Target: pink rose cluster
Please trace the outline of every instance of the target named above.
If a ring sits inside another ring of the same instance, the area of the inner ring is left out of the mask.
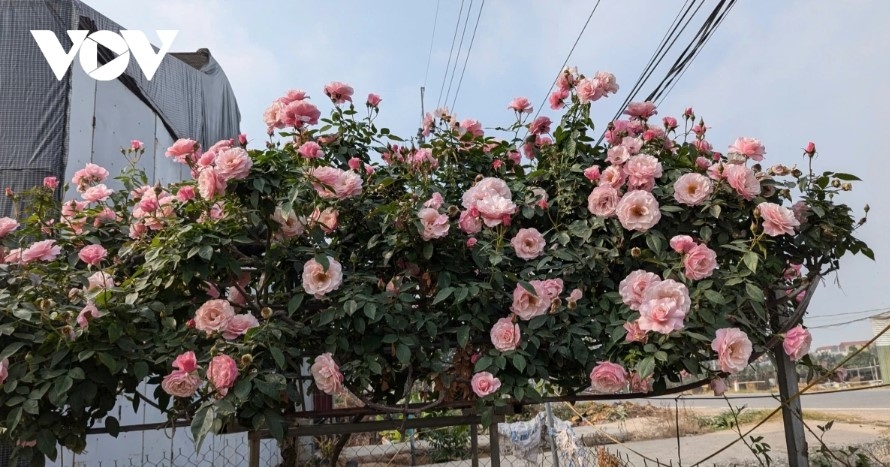
[[[512,194],[505,181],[494,177],[488,177],[481,180],[465,192],[462,198],[462,206],[466,209],[461,212],[458,225],[466,233],[472,235],[480,232],[483,226],[494,227],[502,224],[509,225],[512,216],[519,208],[512,202]]]
[[[422,238],[426,241],[446,237],[450,229],[450,224],[448,216],[439,212],[444,200],[441,194],[436,191],[431,198],[424,203],[424,207],[419,210],[418,215],[422,228],[421,233]]]
[[[173,361],[172,366],[176,369],[162,379],[161,387],[167,393],[173,396],[183,398],[192,398],[204,382],[198,374],[198,364],[194,352],[189,351],[180,355]],[[224,354],[220,354],[213,357],[208,364],[205,372],[207,380],[216,393],[216,397],[224,397],[228,394],[228,390],[233,386],[239,374],[237,364],[233,358]]]
[[[320,197],[326,199],[334,199],[343,200],[360,195],[362,191],[363,181],[360,175],[350,170],[343,170],[332,167],[318,167],[310,170],[308,174],[313,181],[313,186]]]
[[[629,306],[632,310],[639,311],[641,316],[636,322],[636,326],[626,327],[628,331],[628,340],[641,341],[645,339],[641,334],[647,331],[651,331],[666,334],[683,329],[685,318],[689,311],[691,304],[688,290],[685,285],[670,279],[662,280],[655,274],[641,270],[637,270],[630,273],[619,285],[619,292],[624,303]]]
[[[251,314],[236,314],[233,306],[228,300],[220,299],[213,299],[204,303],[196,312],[194,320],[194,325],[197,330],[205,332],[208,337],[214,333],[218,333],[228,340],[234,340],[243,335],[250,329],[258,326],[259,324],[255,317]]]
[[[562,292],[564,287],[562,279],[556,278],[557,279],[535,280],[528,281],[534,292],[528,290],[518,283],[513,293],[513,300],[510,310],[520,319],[526,321],[545,314],[551,309],[554,300],[557,299]]]
[[[300,130],[309,125],[314,125],[318,123],[321,114],[318,108],[308,101],[309,97],[305,91],[299,90],[291,90],[281,97],[277,99],[265,110],[263,118],[267,126],[267,134],[272,135],[275,129],[279,129],[287,127]],[[345,103],[347,96],[351,102],[352,91],[350,87],[348,91],[345,87],[339,87],[328,85],[326,91],[331,91],[330,97]]]
[[[711,276],[717,267],[716,257],[716,252],[703,244],[698,244],[690,237],[686,235],[677,235],[670,240],[670,245],[673,250],[682,255],[686,277],[693,280],[700,280]]]

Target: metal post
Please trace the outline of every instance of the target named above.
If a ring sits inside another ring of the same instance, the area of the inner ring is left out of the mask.
[[[804,467],[809,466],[808,457],[808,448],[806,440],[800,398],[799,396],[789,403],[785,404],[792,396],[798,393],[798,376],[795,365],[785,353],[780,342],[773,351],[777,365],[777,378],[779,386],[780,401],[783,403],[782,410],[786,443],[788,455],[789,467]]]
[[[547,402],[545,405],[546,414],[548,419],[547,426],[548,430],[547,431],[550,442],[552,462],[553,467],[559,467],[559,463],[558,452],[556,447],[556,443],[553,435],[555,430],[554,420],[551,403]]]
[[[248,432],[249,452],[249,467],[260,467],[260,447],[261,449],[260,438],[256,432]]]
[[[478,429],[478,425],[474,423],[470,425],[470,436],[472,457],[471,458],[471,467],[479,467]]]
[[[500,467],[500,456],[499,441],[498,422],[493,420],[489,428],[489,439],[490,461],[490,467]]]

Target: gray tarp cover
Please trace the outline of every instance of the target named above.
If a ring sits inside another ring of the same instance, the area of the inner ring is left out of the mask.
[[[34,30],[53,30],[66,51],[70,49],[71,43],[66,31],[77,29],[120,31],[121,27],[80,1],[74,0],[0,0],[0,191],[7,187],[20,190],[40,184],[45,176],[64,177],[68,152],[68,114],[71,71],[60,81],[56,79],[30,32]],[[167,54],[151,81],[146,80],[135,60],[131,60],[126,72],[119,79],[154,110],[174,138],[185,137],[197,139],[205,148],[222,139],[233,137],[239,133],[240,116],[235,96],[223,71],[212,57],[199,70],[172,55]],[[0,216],[10,215],[11,206],[6,197],[0,194]],[[155,31],[144,31],[151,41]],[[80,66],[76,58],[72,66]]]

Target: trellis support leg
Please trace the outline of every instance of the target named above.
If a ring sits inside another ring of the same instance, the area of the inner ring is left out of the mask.
[[[809,467],[808,448],[805,433],[800,396],[789,403],[784,403],[798,392],[798,376],[795,363],[793,363],[785,352],[780,342],[773,351],[777,366],[777,377],[779,388],[780,400],[783,404],[782,409],[785,437],[788,455],[789,467]]]

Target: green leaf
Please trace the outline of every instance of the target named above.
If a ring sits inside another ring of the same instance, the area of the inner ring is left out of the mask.
[[[133,375],[140,381],[147,377],[149,372],[149,367],[147,363],[143,361],[138,361],[140,362],[136,362],[133,368]]]
[[[314,259],[318,263],[323,267],[326,272],[330,265],[328,258],[328,256],[322,253],[320,253],[315,255]]]
[[[288,313],[293,314],[300,306],[303,300],[304,296],[303,294],[295,294],[288,302]]]
[[[202,259],[206,260],[210,260],[213,256],[214,250],[213,246],[209,245],[204,245],[200,247],[198,254]]]
[[[215,416],[215,409],[212,402],[206,402],[196,413],[192,421],[191,426],[192,435],[196,445],[196,450],[200,451],[201,446],[206,436],[212,429]]]
[[[655,366],[654,356],[647,356],[636,365],[636,370],[639,375],[642,380],[654,373]]]
[[[721,210],[722,210],[721,206],[715,204],[710,207],[709,211],[711,215],[715,218],[719,218],[721,214]]]
[[[649,233],[646,237],[646,241],[647,245],[651,251],[658,255],[663,251],[664,244],[662,238],[658,235]]]
[[[277,347],[270,347],[269,349],[270,353],[276,364],[280,369],[284,370],[286,365],[284,353]]]
[[[524,371],[526,367],[526,362],[524,357],[520,353],[515,353],[512,357],[512,363],[515,368],[520,372]]]
[[[114,357],[107,353],[103,352],[98,352],[97,356],[101,363],[107,367],[113,374],[117,372],[118,367],[117,362]]]
[[[720,293],[713,290],[705,290],[704,295],[706,299],[713,303],[717,304],[721,304],[725,303],[724,297]]]
[[[82,368],[78,367],[75,367],[68,372],[68,375],[72,378],[77,380],[81,380],[85,379],[85,374]],[[144,365],[144,362],[140,362],[138,363],[143,363]]]
[[[757,302],[764,302],[765,298],[763,293],[761,289],[752,283],[748,282],[746,285],[746,290],[749,297],[753,300]]]
[[[432,242],[428,242],[424,244],[422,252],[424,258],[428,260],[433,256],[433,250],[434,250]]]
[[[332,322],[335,316],[334,310],[328,309],[321,313],[319,320],[319,326],[323,326],[328,324]]]
[[[376,316],[377,308],[376,304],[372,302],[369,302],[364,305],[363,310],[364,314],[368,319],[373,321]]]
[[[458,346],[462,347],[466,346],[469,340],[469,329],[466,325],[457,330],[457,334]]]
[[[845,181],[861,181],[861,179],[854,175],[845,173],[836,173],[835,172],[834,177]]]
[[[759,256],[755,253],[750,251],[746,253],[742,257],[743,262],[750,271],[756,273],[757,271]]]
[[[123,327],[120,322],[115,320],[111,320],[108,329],[108,333],[109,341],[112,343],[116,343],[123,333]]]
[[[24,346],[24,342],[15,342],[6,346],[0,354],[0,361],[11,356],[14,354]]]
[[[55,461],[57,454],[56,448],[57,444],[56,438],[52,431],[48,429],[42,429],[37,432],[36,438],[38,450],[51,460]]]
[[[454,288],[450,287],[447,287],[440,290],[436,295],[432,303],[436,304],[444,300],[450,296],[454,292]]]
[[[117,438],[120,432],[120,426],[119,422],[115,417],[111,416],[107,416],[104,421],[106,429],[111,436]]]
[[[474,368],[476,372],[487,370],[493,363],[493,359],[488,356],[484,356],[477,360]]]
[[[403,343],[399,343],[396,348],[396,354],[397,358],[401,363],[406,364],[410,362],[411,356],[411,351],[409,347]]]

